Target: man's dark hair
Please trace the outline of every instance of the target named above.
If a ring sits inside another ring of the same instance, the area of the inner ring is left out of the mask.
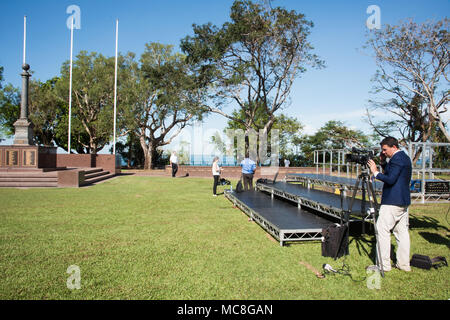
[[[386,145],[392,148],[394,146],[396,146],[399,150],[399,144],[397,139],[393,137],[386,137],[380,142],[380,146]]]

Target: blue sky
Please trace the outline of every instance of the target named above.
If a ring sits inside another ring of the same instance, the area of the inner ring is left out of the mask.
[[[119,51],[123,53],[130,51],[141,54],[147,41],[174,45],[177,49],[181,39],[192,33],[192,23],[203,24],[209,22],[220,25],[229,19],[229,13],[233,0],[194,0],[190,1],[172,0],[129,0],[125,1],[109,0],[25,0],[19,1],[1,0],[0,5],[0,65],[4,67],[5,81],[19,87],[22,58],[23,36],[23,16],[27,15],[27,61],[34,72],[33,78],[44,81],[58,74],[62,63],[69,59],[70,32],[66,26],[67,15],[66,8],[70,5],[78,5],[81,10],[81,29],[74,32],[74,55],[81,50],[100,52],[107,56],[113,56],[115,48],[115,20],[119,18]],[[440,20],[450,12],[450,0],[432,0],[428,1],[408,0],[335,1],[329,0],[278,0],[272,2],[272,6],[282,6],[305,14],[308,19],[314,22],[310,40],[320,58],[325,60],[326,68],[319,70],[309,70],[296,81],[291,93],[291,103],[283,112],[296,117],[304,124],[307,132],[312,133],[329,120],[341,120],[350,126],[366,131],[367,126],[362,120],[364,110],[370,96],[371,84],[370,80],[376,70],[373,58],[363,50],[367,28],[365,24],[368,17],[366,10],[369,5],[380,6],[382,24],[397,24],[402,20],[413,18],[417,23],[431,19]],[[205,128],[223,128],[227,122],[221,116],[210,116],[204,124]]]

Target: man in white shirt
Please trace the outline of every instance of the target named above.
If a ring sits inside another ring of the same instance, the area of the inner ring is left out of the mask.
[[[175,151],[173,151],[171,156],[169,160],[170,160],[170,164],[172,168],[172,177],[175,177],[178,170],[178,159]]]

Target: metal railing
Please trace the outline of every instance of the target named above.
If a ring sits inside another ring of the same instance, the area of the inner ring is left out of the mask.
[[[443,147],[450,148],[450,143],[413,142],[410,142],[408,148],[409,157],[412,159],[419,148],[421,151],[420,157],[413,167],[413,176],[417,174],[417,180],[420,180],[420,188],[419,192],[412,192],[411,196],[414,203],[433,203],[445,201],[450,201],[450,194],[440,193],[435,194],[426,192],[426,184],[428,180],[434,180],[436,173],[443,174],[450,174],[450,168],[448,168],[448,162],[444,163],[444,167],[438,168],[434,167],[435,163],[434,158],[435,152],[434,148],[439,147]],[[428,174],[428,179],[426,177]]]

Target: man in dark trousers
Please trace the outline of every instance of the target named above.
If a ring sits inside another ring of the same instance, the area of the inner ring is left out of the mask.
[[[378,172],[377,166],[373,160],[368,160],[368,165],[375,178],[384,182],[379,216],[376,223],[377,225],[379,245],[382,266],[384,271],[391,271],[390,256],[391,240],[391,229],[398,244],[396,255],[397,260],[396,267],[401,270],[406,271],[410,271],[410,251],[409,220],[408,207],[411,203],[410,192],[410,184],[412,172],[412,165],[409,156],[404,152],[399,150],[398,140],[392,137],[387,137],[381,141],[380,145],[382,149],[380,157],[382,162],[383,173]]]
[[[243,178],[244,190],[247,191],[253,189],[253,179],[254,173],[256,169],[256,163],[252,160],[249,158],[249,154],[247,152],[245,159],[241,161],[242,173]]]

